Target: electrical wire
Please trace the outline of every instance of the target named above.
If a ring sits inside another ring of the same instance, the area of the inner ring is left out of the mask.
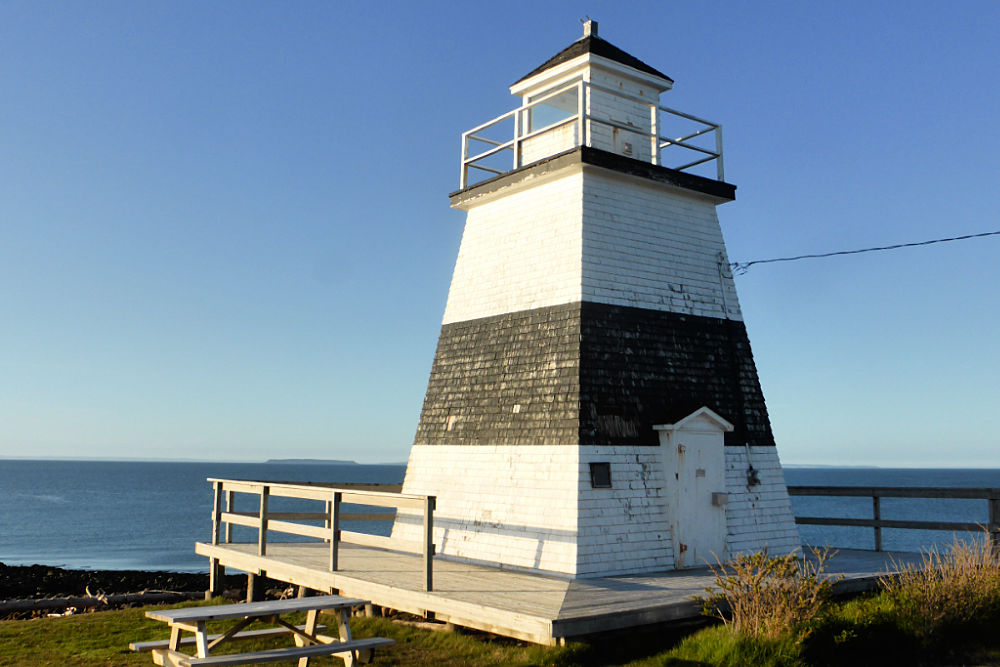
[[[829,257],[890,250],[909,247],[923,246],[946,242],[1000,235],[1000,230],[917,242],[903,243],[886,246],[813,254],[807,254],[790,257],[775,258],[745,262],[734,262],[730,263],[731,268],[738,274],[745,274],[752,265],[760,264],[796,261],[804,259],[824,258]]]

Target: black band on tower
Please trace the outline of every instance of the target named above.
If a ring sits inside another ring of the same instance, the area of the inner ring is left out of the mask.
[[[653,424],[670,423],[705,405],[734,424],[735,430],[726,434],[726,445],[774,445],[774,440],[743,322],[588,302],[578,302],[443,325],[414,444],[551,445],[659,445]]]

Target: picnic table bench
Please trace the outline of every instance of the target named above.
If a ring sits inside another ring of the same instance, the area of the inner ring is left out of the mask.
[[[241,665],[299,659],[299,667],[307,667],[309,658],[333,655],[343,659],[346,667],[353,667],[356,662],[369,662],[373,649],[395,643],[390,639],[378,637],[353,640],[349,625],[350,608],[367,604],[365,600],[328,595],[324,596],[202,607],[146,611],[146,617],[168,623],[171,631],[169,640],[130,643],[129,648],[136,651],[151,651],[154,663],[171,667],[190,667],[204,665]],[[228,641],[272,636],[289,634],[295,639],[295,646],[244,653],[210,654],[212,650]],[[320,611],[335,614],[338,625],[338,638],[320,634],[325,628],[317,623]],[[208,621],[237,620],[225,633],[209,635],[205,627]],[[306,624],[297,626],[283,619],[281,615],[306,611]],[[257,630],[244,630],[251,624],[258,621],[279,626]],[[192,645],[196,648],[196,656],[183,653],[179,648]],[[184,631],[193,633],[193,637],[181,638]]]

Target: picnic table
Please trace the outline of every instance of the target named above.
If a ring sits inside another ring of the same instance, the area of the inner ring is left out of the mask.
[[[350,609],[367,604],[364,600],[327,595],[322,596],[215,606],[146,611],[146,617],[167,623],[171,629],[170,640],[131,643],[129,647],[136,651],[151,651],[154,663],[174,667],[189,667],[199,665],[239,665],[299,659],[299,667],[307,667],[309,658],[332,655],[342,658],[346,667],[353,667],[356,662],[369,662],[373,649],[395,643],[390,639],[378,637],[353,640],[349,625]],[[229,641],[291,634],[296,646],[245,653],[209,654],[213,650]],[[333,614],[337,618],[338,638],[320,634],[325,628],[317,623],[320,611]],[[237,620],[235,624],[223,633],[208,635],[206,628],[208,621]],[[280,616],[304,611],[307,615],[305,625],[295,626]],[[256,630],[244,630],[256,621],[280,626]],[[196,656],[181,652],[180,648],[194,645]],[[182,632],[189,632],[194,636],[182,637]]]

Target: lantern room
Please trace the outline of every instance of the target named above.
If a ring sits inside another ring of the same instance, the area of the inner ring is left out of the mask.
[[[659,104],[660,95],[673,87],[672,78],[599,37],[597,21],[586,20],[582,37],[509,86],[512,94],[521,98],[521,106],[463,133],[460,190],[583,145],[645,162],[683,171],[714,162],[713,178],[724,181],[721,125]]]

